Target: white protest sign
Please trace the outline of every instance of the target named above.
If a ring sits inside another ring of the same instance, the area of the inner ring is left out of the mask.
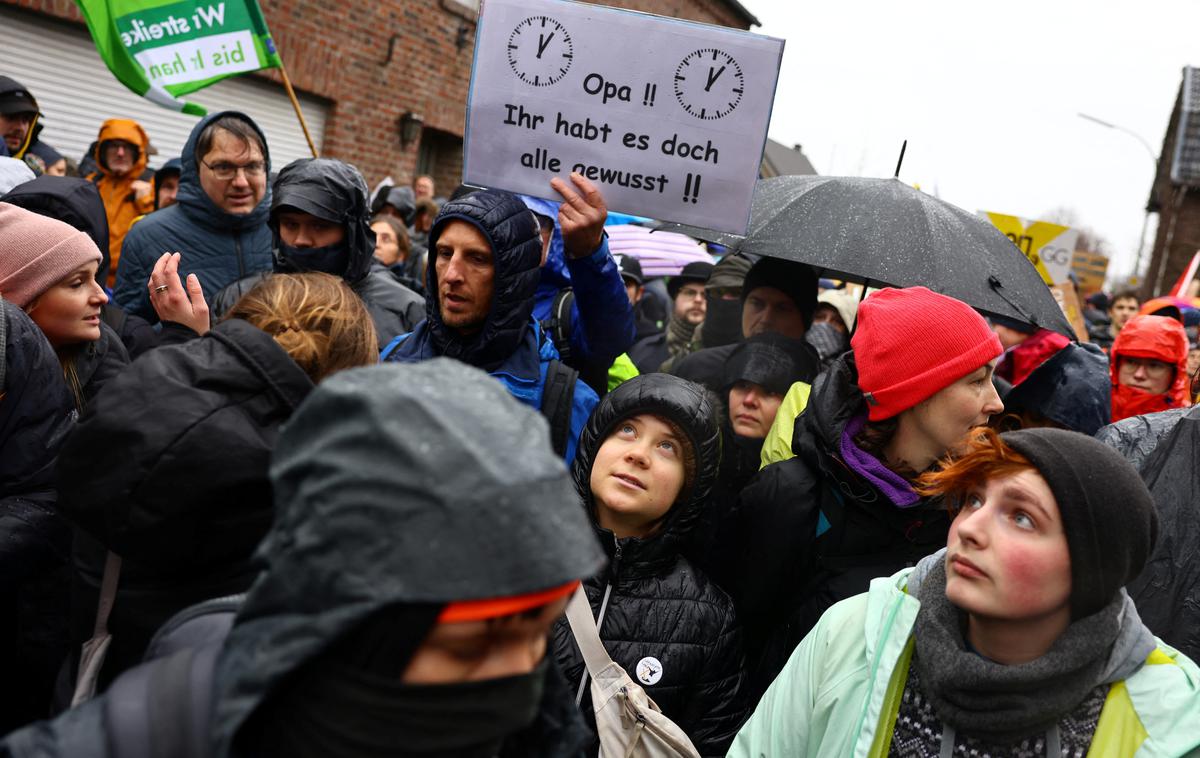
[[[478,30],[468,110],[464,164],[464,182],[560,200],[549,185],[550,178],[578,171],[598,185],[612,210],[744,235],[773,103],[784,41],[735,30],[562,0],[484,0]]]

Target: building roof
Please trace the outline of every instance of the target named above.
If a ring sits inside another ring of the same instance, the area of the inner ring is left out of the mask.
[[[746,21],[748,26],[761,26],[761,22],[743,5],[737,0],[722,0],[723,3]]]
[[[797,144],[790,148],[778,142],[768,138],[764,150],[762,167],[760,172],[763,178],[787,175],[816,175],[817,172],[808,158],[802,151],[801,146]]]
[[[1200,186],[1200,69],[1185,66],[1179,100],[1179,118],[1177,126],[1177,138],[1173,153],[1170,157],[1170,175],[1172,183],[1179,185]]]

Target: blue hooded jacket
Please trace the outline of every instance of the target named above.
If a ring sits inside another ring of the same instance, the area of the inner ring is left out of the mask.
[[[235,111],[224,111],[207,116],[194,127],[181,155],[182,168],[176,204],[148,215],[132,226],[124,241],[113,298],[129,312],[156,323],[159,319],[150,302],[147,284],[154,265],[163,252],[181,252],[179,275],[184,281],[189,273],[196,273],[208,301],[229,283],[247,275],[272,269],[272,236],[267,224],[271,198],[269,183],[261,202],[248,214],[229,214],[216,205],[200,184],[196,148],[199,135],[207,125],[220,118],[230,116],[243,120],[257,132],[262,143],[267,173],[271,168],[265,135],[249,116]]]
[[[610,253],[606,235],[592,255],[581,258],[569,258],[565,255],[561,229],[557,220],[559,203],[529,196],[519,196],[532,212],[554,219],[554,230],[535,296],[533,316],[540,321],[549,320],[555,296],[562,290],[570,286],[575,296],[571,311],[571,327],[569,338],[571,357],[570,364],[581,371],[588,367],[608,368],[614,360],[632,346],[636,333],[634,314],[617,263]]]
[[[396,338],[383,350],[383,361],[413,363],[440,356],[450,357],[485,370],[506,385],[513,397],[540,411],[549,363],[560,357],[552,344],[543,335],[531,312],[539,275],[540,245],[536,220],[520,201],[508,193],[483,190],[444,204],[430,231],[429,258],[426,273],[426,317],[411,333]],[[477,228],[491,244],[495,268],[494,287],[491,310],[480,332],[463,337],[441,321],[436,268],[436,241],[450,221],[462,220]],[[580,432],[598,401],[595,391],[577,379],[574,392],[566,460],[569,464],[573,459]]]

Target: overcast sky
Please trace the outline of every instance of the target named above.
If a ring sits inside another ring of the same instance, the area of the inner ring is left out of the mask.
[[[769,136],[789,146],[798,142],[821,175],[891,176],[904,138],[909,142],[900,178],[971,211],[986,210],[1034,218],[1064,205],[1109,242],[1110,275],[1131,271],[1154,169],[1151,155],[1135,138],[1078,118],[1079,111],[1115,123],[1143,137],[1158,155],[1185,65],[1200,65],[1200,3],[1196,0],[1146,0],[1138,3],[1008,0],[983,4],[961,0],[799,2],[793,0],[742,0],[763,24],[755,31],[787,40]],[[1156,217],[1152,215],[1146,245],[1148,259]]]

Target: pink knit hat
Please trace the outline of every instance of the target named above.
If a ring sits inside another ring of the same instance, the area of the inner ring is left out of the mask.
[[[866,298],[859,307],[857,328],[851,342],[861,390],[866,394],[870,421],[884,420],[912,407],[1002,354],[1002,345],[983,317],[963,302],[931,291],[923,286],[901,289],[885,288]]]
[[[46,290],[83,265],[101,260],[101,253],[88,235],[63,222],[28,211],[9,203],[0,202],[0,293],[5,299],[23,309]]]

